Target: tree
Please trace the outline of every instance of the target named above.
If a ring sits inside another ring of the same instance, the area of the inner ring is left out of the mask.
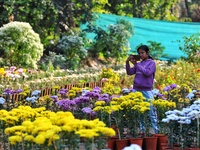
[[[178,17],[173,13],[173,9],[174,7],[178,2],[178,0],[172,0],[168,1],[164,0],[109,0],[110,6],[107,6],[106,9],[110,10],[112,14],[113,13],[119,15],[133,17],[150,19],[163,20],[167,20],[171,21],[178,20]]]
[[[19,0],[15,1],[5,0],[1,3],[0,8],[1,15],[0,18],[0,26],[1,26],[8,23],[9,21],[13,21],[28,22],[32,27],[35,32],[39,34],[42,42],[45,46],[51,43],[49,37],[54,38],[56,31],[56,25],[57,11],[54,6],[51,0],[33,0]],[[9,18],[14,18],[11,20],[9,20]]]
[[[96,26],[89,25],[87,29],[85,30],[88,32],[92,32],[96,34],[95,38],[93,39],[95,40],[93,44],[89,50],[88,49],[89,56],[98,57],[101,53],[105,59],[111,58],[115,58],[116,59],[116,63],[120,59],[126,56],[130,48],[129,42],[129,38],[132,36],[134,29],[133,31],[133,26],[130,22],[123,19],[119,19],[121,20],[117,20],[116,24],[109,25],[107,29],[105,30]]]

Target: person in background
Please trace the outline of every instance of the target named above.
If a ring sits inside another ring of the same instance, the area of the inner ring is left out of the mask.
[[[152,57],[149,54],[149,50],[148,46],[144,45],[140,45],[142,46],[138,47],[137,52],[140,57],[141,61],[139,62],[131,55],[127,58],[126,63],[126,71],[127,75],[133,75],[135,74],[133,86],[133,92],[137,91],[141,92],[146,99],[147,102],[150,99],[154,99],[153,91],[152,93],[154,79],[156,71],[156,64]],[[158,133],[159,131],[157,124],[158,121],[157,116],[156,108],[152,106],[152,103],[150,106],[149,116],[151,121],[151,123],[154,129],[155,133]],[[140,128],[141,132],[144,132],[144,127],[141,121],[140,124]],[[129,62],[131,62],[134,66],[132,67],[131,68]]]

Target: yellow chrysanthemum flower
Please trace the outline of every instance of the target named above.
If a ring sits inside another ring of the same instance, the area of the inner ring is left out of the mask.
[[[11,144],[13,145],[17,143],[18,142],[22,142],[22,137],[20,136],[11,136],[8,138]]]
[[[95,104],[95,106],[101,106],[105,105],[106,102],[104,101],[96,101]]]
[[[26,129],[27,133],[31,133],[34,128],[34,124],[30,121],[24,121],[22,124],[22,126],[26,127]]]
[[[73,128],[72,127],[68,125],[64,125],[62,128],[63,131],[72,132],[73,130]]]
[[[102,133],[103,135],[111,137],[116,135],[115,129],[114,131],[112,128],[104,127],[98,127],[96,128],[98,132]]]
[[[92,110],[96,112],[103,110],[104,108],[105,107],[97,106]]]
[[[98,132],[97,134],[95,130],[91,129],[82,129],[80,130],[75,132],[75,134],[79,134],[80,136],[81,137],[92,138],[96,136],[99,136]]]
[[[37,135],[35,139],[34,140],[35,143],[38,144],[44,144],[45,140],[45,137],[42,135]]]
[[[33,142],[35,138],[33,137],[35,136],[30,135],[26,135],[24,138],[25,141]]]

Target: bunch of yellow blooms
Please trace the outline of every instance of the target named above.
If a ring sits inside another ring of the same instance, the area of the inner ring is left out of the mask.
[[[0,110],[0,121],[6,125],[5,132],[9,137],[10,144],[25,143],[32,143],[38,145],[44,145],[49,146],[54,145],[57,140],[63,141],[63,140],[67,141],[73,137],[75,137],[79,139],[74,139],[73,138],[74,142],[80,139],[81,136],[89,139],[94,138],[100,136],[106,136],[110,137],[115,135],[115,131],[111,128],[106,127],[106,125],[101,121],[97,119],[93,120],[80,120],[75,118],[71,112],[61,112],[63,111],[55,112],[47,111],[44,107],[38,108],[32,108],[28,106],[20,106],[20,107],[13,109],[10,111]],[[76,135],[78,136],[71,136]]]

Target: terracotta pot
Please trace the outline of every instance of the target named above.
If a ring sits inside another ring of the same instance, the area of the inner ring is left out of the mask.
[[[166,150],[164,149],[170,148],[168,143],[161,143],[161,150]],[[173,148],[172,147],[172,149],[173,149]]]
[[[143,149],[146,150],[157,150],[157,139],[159,138],[155,137],[144,137],[143,140]]]
[[[157,150],[162,150],[161,143],[167,143],[168,141],[168,137],[163,134],[154,134],[153,136],[158,138],[157,143]]]
[[[115,141],[119,138],[117,137],[110,137],[107,143],[107,148],[110,148],[111,150],[115,150]]]
[[[114,150],[121,150],[127,146],[131,145],[129,143],[129,139],[120,139],[122,140],[118,139],[114,142],[116,142],[116,149]]]
[[[130,138],[129,140],[131,145],[132,144],[136,144],[140,146],[142,149],[143,142],[143,138]]]

